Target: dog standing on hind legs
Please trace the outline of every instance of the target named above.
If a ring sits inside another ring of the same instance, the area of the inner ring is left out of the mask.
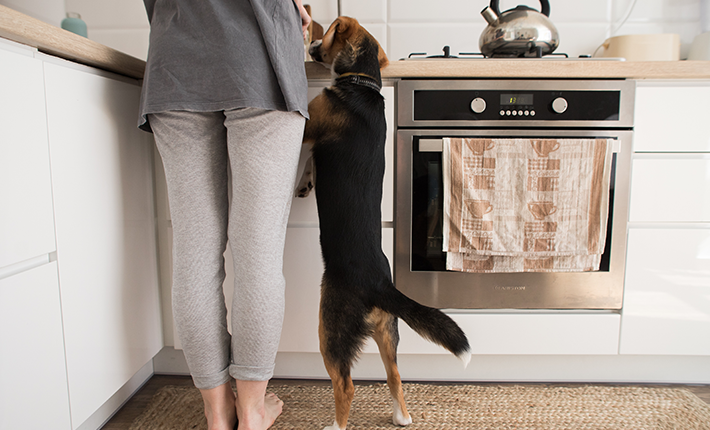
[[[441,311],[421,305],[405,296],[393,285],[389,263],[381,248],[381,215],[382,183],[385,166],[384,148],[386,137],[386,126],[380,69],[389,63],[377,41],[352,18],[340,17],[331,24],[321,41],[314,41],[308,50],[312,58],[330,68],[333,78],[332,85],[309,103],[310,120],[306,124],[303,143],[312,143],[312,155],[297,191],[300,197],[307,196],[314,183],[319,217],[321,249],[325,268],[322,280],[319,319],[320,350],[334,389],[336,416],[334,424],[325,430],[345,430],[354,393],[350,371],[368,336],[376,340],[387,374],[387,382],[393,401],[393,423],[402,426],[412,423],[404,401],[400,376],[397,368],[396,353],[399,340],[398,318],[402,319],[421,336],[440,345],[468,363],[470,352],[468,340],[458,325]]]

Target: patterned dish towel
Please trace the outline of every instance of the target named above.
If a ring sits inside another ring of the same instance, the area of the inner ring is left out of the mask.
[[[562,272],[598,270],[605,244],[612,154],[612,139],[502,139],[444,138],[443,166],[444,184],[444,214],[443,249],[447,254],[447,270],[469,272]]]

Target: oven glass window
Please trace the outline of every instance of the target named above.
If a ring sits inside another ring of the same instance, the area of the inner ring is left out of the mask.
[[[419,139],[415,136],[413,144],[412,181],[412,218],[411,271],[446,271],[446,253],[442,250],[443,238],[443,191],[442,152],[419,151]],[[612,236],[615,173],[616,169],[616,153],[612,159],[609,199],[609,213],[605,249],[601,259],[600,271],[609,272]],[[435,137],[427,136],[429,140]]]

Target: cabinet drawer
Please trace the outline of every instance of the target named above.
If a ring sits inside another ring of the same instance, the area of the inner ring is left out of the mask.
[[[0,211],[0,268],[51,252],[56,249],[55,242],[49,155],[43,73],[41,61],[28,56],[6,51],[0,47],[0,136],[0,199],[2,207]]]
[[[678,355],[710,355],[710,266],[710,226],[706,229],[693,228],[683,229],[653,229],[633,228],[629,230],[628,250],[624,300],[622,314],[622,329],[620,349],[621,354]]]
[[[630,222],[710,222],[710,159],[655,159],[642,159],[633,160],[631,191]]]
[[[383,195],[381,205],[382,221],[391,223],[394,219],[394,134],[395,127],[394,110],[394,87],[382,87],[382,94],[385,99],[385,114],[388,127],[385,149],[385,171],[383,179]],[[316,204],[314,192],[307,199],[295,198],[292,204],[289,220],[289,227],[298,227],[306,225],[315,225],[318,221]],[[298,182],[300,180],[306,161],[310,155],[310,145],[304,145],[301,154],[298,172]],[[308,88],[309,101],[315,98],[322,90],[322,86]]]
[[[640,82],[636,90],[634,150],[638,152],[710,152],[710,124],[708,120],[706,102],[710,97],[710,84],[707,80],[683,83],[657,83],[644,83]]]
[[[19,274],[0,280],[0,343],[2,350],[0,358],[0,426],[4,429],[18,429],[23,428],[68,430],[72,429],[70,418],[59,289],[57,270],[57,263],[53,262]],[[30,399],[37,398],[37,387],[41,387],[41,413]]]

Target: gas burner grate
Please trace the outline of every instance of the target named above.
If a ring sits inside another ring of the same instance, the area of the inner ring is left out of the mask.
[[[461,58],[466,59],[480,59],[495,58],[499,59],[510,58],[542,58],[541,47],[533,47],[530,52],[531,55],[519,57],[504,56],[496,57],[487,57],[483,54],[479,52],[461,52],[456,55],[451,55],[450,46],[447,45],[442,48],[443,54],[437,55],[428,55],[428,53],[414,52],[416,53],[410,53],[406,59],[457,59]],[[568,54],[564,53],[551,53],[544,56],[547,57],[560,57],[569,58]],[[588,56],[579,56],[582,57],[590,57]]]

